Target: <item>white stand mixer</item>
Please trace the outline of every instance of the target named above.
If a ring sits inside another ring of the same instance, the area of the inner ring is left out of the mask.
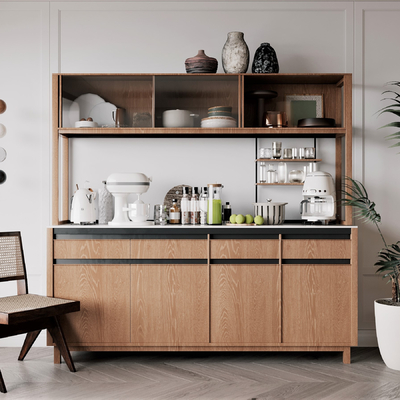
[[[114,196],[115,202],[114,219],[107,224],[117,226],[137,226],[154,225],[153,221],[147,221],[149,214],[150,208],[149,204],[145,204],[140,198],[140,195],[144,193],[149,189],[151,178],[148,178],[144,173],[115,173],[108,176],[106,183],[108,191]],[[128,197],[131,192],[137,195],[137,199],[134,203],[128,204]]]

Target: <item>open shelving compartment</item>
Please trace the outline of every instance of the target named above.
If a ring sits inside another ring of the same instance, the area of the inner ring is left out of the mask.
[[[53,74],[53,112],[52,116],[53,138],[52,144],[53,152],[53,203],[52,220],[55,225],[68,221],[69,205],[68,187],[69,177],[69,138],[90,137],[133,137],[205,137],[217,137],[221,138],[238,137],[254,138],[256,145],[259,138],[273,138],[277,140],[284,138],[335,138],[335,179],[337,198],[340,198],[343,176],[352,176],[352,79],[351,74],[147,74],[123,74]],[[322,95],[324,116],[335,119],[336,127],[310,128],[301,128],[293,126],[277,128],[257,127],[257,99],[247,95],[255,90],[273,90],[278,93],[277,97],[266,102],[265,109],[278,110],[285,105],[285,96],[292,94],[309,94]],[[63,103],[75,101],[79,96],[87,93],[92,93],[125,110],[124,127],[77,128],[63,125]],[[207,117],[208,108],[217,105],[228,105],[232,107],[232,115],[238,122],[237,128],[200,128],[201,118]],[[180,128],[162,128],[162,114],[166,109],[189,109],[198,116],[194,127]],[[132,126],[134,113],[149,113],[151,117],[151,126]],[[346,210],[345,216],[340,218],[343,224],[352,225],[351,210]]]

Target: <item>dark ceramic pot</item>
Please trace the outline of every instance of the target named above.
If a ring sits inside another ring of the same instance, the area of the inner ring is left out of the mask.
[[[193,57],[186,59],[185,63],[186,73],[216,73],[218,66],[218,62],[215,58],[209,57],[204,53],[204,50],[199,50],[197,55]]]
[[[275,50],[271,47],[269,43],[262,43],[256,51],[254,57],[252,68],[252,73],[279,73],[279,66]]]

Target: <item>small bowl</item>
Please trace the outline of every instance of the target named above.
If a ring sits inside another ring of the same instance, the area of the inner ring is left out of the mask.
[[[215,106],[208,108],[208,110],[209,114],[211,112],[227,112],[231,113],[232,111],[232,107],[230,106]]]
[[[92,121],[76,121],[75,123],[75,127],[77,128],[94,127],[98,127],[98,124],[96,122]]]
[[[209,111],[208,114],[209,117],[217,116],[215,117],[222,116],[231,117],[232,115],[232,113],[227,111]]]

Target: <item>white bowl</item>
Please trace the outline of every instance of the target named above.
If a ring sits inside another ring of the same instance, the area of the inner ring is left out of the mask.
[[[76,121],[75,123],[75,127],[77,128],[94,127],[98,127],[98,126],[97,122],[91,121]]]
[[[230,117],[210,117],[206,118],[201,119],[201,127],[206,128],[221,128],[228,127],[230,128],[237,127],[237,123],[235,119]]]

